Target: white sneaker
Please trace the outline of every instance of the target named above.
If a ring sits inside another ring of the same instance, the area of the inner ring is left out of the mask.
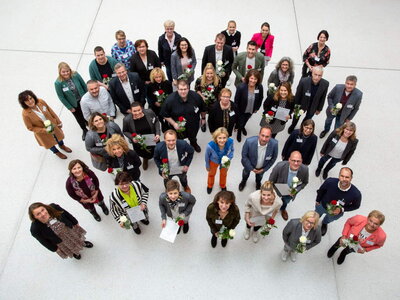
[[[254,231],[252,237],[254,243],[256,243],[260,240],[259,239],[258,231]]]
[[[247,240],[250,238],[250,228],[247,228],[246,226],[244,234],[244,239]]]
[[[290,256],[290,258],[292,262],[296,262],[297,258],[297,253],[295,251],[291,251]]]
[[[281,257],[282,261],[286,262],[289,254],[287,251],[283,250],[282,249]]]

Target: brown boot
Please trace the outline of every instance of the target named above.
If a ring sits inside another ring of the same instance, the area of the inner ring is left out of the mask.
[[[61,149],[68,153],[71,153],[73,151],[71,149],[64,145],[60,146]]]
[[[67,159],[67,156],[60,152],[56,152],[55,154],[60,158],[63,159]]]
[[[185,186],[187,187],[184,187],[184,191],[188,193],[191,193],[191,190],[189,186]]]
[[[147,158],[143,158],[143,166],[142,164],[143,170],[147,170],[148,168],[148,159]]]
[[[286,221],[288,220],[288,214],[286,210],[281,210],[281,214],[283,219]]]

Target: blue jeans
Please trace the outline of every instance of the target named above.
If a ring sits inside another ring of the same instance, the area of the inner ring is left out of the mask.
[[[327,161],[330,159],[330,160],[326,166],[325,165],[324,172],[328,173],[338,162],[339,162],[343,160],[341,159],[334,158],[328,155],[323,155],[325,156],[322,156],[318,164],[318,169],[320,169],[321,170]]]
[[[64,145],[64,144],[63,140],[59,141],[58,140],[56,136],[54,134],[53,136],[57,142],[60,147]],[[60,151],[55,147],[57,146],[51,146],[53,147],[49,148],[53,153],[56,153]]]
[[[248,177],[249,179],[250,173],[253,171],[246,171],[246,169],[243,169],[242,174],[242,181],[247,181]],[[256,182],[257,183],[261,184],[262,179],[265,172],[261,172],[263,173],[255,174]]]
[[[286,210],[286,208],[288,204],[293,198],[292,196],[286,195],[287,196],[282,196],[281,198],[283,203],[280,209],[281,211]]]
[[[325,217],[322,222],[324,224],[329,224],[329,223],[338,219],[342,217],[343,216],[343,212],[337,215],[333,215],[333,216],[328,214],[327,210],[321,204],[315,206],[315,210],[319,215],[321,218],[323,214],[326,214]]]
[[[336,118],[335,123],[335,128],[333,129],[336,129],[342,125],[340,122],[340,115],[338,116],[333,115],[330,113],[328,113],[327,116],[325,123],[324,130],[325,132],[329,132],[330,130],[331,125],[334,119]]]

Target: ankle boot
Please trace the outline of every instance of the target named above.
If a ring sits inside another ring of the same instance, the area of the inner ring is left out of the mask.
[[[101,220],[101,218],[98,214],[96,210],[93,210],[89,212],[93,215],[93,216],[96,221],[100,222]]]
[[[105,204],[104,203],[100,205],[101,208],[104,214],[107,215],[109,214],[109,210]]]

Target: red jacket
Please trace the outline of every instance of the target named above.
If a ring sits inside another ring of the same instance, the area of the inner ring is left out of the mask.
[[[345,224],[342,233],[347,239],[351,233],[357,237],[367,223],[367,216],[357,215],[348,219]],[[376,231],[371,234],[364,242],[359,244],[368,252],[382,247],[386,239],[386,235],[382,228],[378,227]]]
[[[267,56],[272,57],[273,45],[274,41],[274,37],[273,35],[269,35],[266,40],[265,43],[265,54],[263,55]],[[261,33],[255,33],[252,38],[251,40],[256,42],[257,44],[257,49],[259,49],[262,45],[263,39]]]

